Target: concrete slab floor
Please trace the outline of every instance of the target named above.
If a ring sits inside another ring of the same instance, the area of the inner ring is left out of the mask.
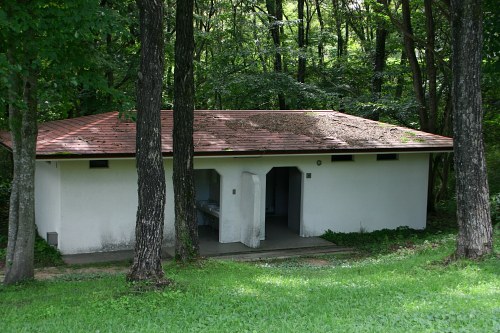
[[[342,252],[350,252],[351,249],[340,247],[319,237],[301,237],[280,223],[271,223],[266,225],[266,240],[262,241],[259,248],[250,248],[239,242],[231,243],[218,243],[218,231],[209,227],[200,227],[199,231],[200,249],[200,255],[204,257],[217,257],[223,259],[248,260],[256,260],[268,258],[281,258],[314,254]],[[104,252],[69,255],[63,256],[63,260],[68,264],[82,264],[124,261],[133,259],[133,250],[127,250],[123,251]],[[166,259],[174,257],[175,251],[175,247],[168,247],[163,249],[162,257]]]

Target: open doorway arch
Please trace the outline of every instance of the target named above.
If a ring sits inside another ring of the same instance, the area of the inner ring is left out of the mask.
[[[266,240],[270,240],[276,237],[283,237],[289,234],[300,235],[302,206],[302,172],[296,167],[274,167],[266,175],[265,230]]]
[[[219,242],[220,234],[219,226],[221,201],[220,191],[221,185],[221,178],[218,172],[214,169],[196,169],[194,172],[195,184],[196,200],[197,216],[198,230],[200,241],[214,241]]]

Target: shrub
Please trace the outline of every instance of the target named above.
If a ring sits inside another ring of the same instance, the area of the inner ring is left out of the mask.
[[[0,269],[2,269],[5,265],[6,253],[6,249],[4,248],[0,248]]]
[[[37,235],[35,240],[34,249],[34,263],[35,267],[58,266],[64,264],[61,254],[59,250],[49,245],[44,239]],[[0,235],[0,268],[3,268],[5,265],[6,252],[7,238]]]
[[[490,201],[491,214],[491,218],[493,225],[499,224],[500,222],[500,193],[498,193],[491,196]]]
[[[419,230],[411,229],[408,227],[400,227],[394,230],[386,229],[369,232],[359,232],[347,233],[335,232],[331,230],[327,230],[321,237],[340,246],[354,247],[360,250],[371,252],[377,252],[384,253],[404,247],[413,247],[416,241],[424,239],[434,233],[427,230]]]
[[[55,266],[64,265],[60,251],[56,248],[50,245],[42,238],[37,234],[35,241],[34,252],[34,259],[35,267]]]

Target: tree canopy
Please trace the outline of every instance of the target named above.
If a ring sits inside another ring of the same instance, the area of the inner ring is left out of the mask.
[[[194,105],[195,109],[331,109],[453,137],[452,55],[452,8],[449,0],[434,1],[426,0],[195,0],[194,5],[194,48],[193,53]],[[0,9],[0,128],[6,129],[15,127],[22,121],[43,121],[68,118],[117,110],[124,112],[134,109],[136,104],[136,78],[139,71],[141,50],[139,13],[134,0],[18,1],[6,0]],[[484,39],[481,62],[481,84],[484,136],[486,144],[486,161],[489,166],[491,194],[498,197],[500,192],[499,168],[500,90],[500,8],[495,0],[483,0],[482,22]],[[161,108],[173,109],[175,80],[176,0],[165,0],[163,15],[164,29],[163,40],[164,68]],[[448,155],[432,154],[429,172],[429,211],[442,199],[452,198],[450,186],[454,184],[452,158]]]

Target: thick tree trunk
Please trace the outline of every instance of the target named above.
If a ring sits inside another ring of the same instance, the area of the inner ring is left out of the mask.
[[[280,22],[282,19],[282,5],[281,0],[266,0],[266,6],[268,11],[269,21],[269,28],[274,45],[275,49],[274,71],[277,73],[283,72],[282,65],[282,58],[280,49],[281,45],[280,38]],[[278,93],[278,104],[281,111],[287,109],[285,99],[284,93]]]
[[[177,0],[176,23],[175,61],[174,112],[173,145],[173,178],[175,202],[175,224],[176,236],[175,255],[176,259],[184,262],[189,260],[196,259],[199,255],[198,233],[196,219],[193,162],[194,149],[193,140],[194,105],[194,93],[193,54],[194,47],[193,24],[193,0]]]
[[[13,76],[10,96],[11,102],[9,106],[9,120],[12,139],[14,169],[9,214],[9,225],[6,264],[5,284],[12,284],[34,278],[34,272],[35,211],[34,184],[37,129],[37,74],[30,65],[29,73],[21,80],[17,75]],[[27,107],[19,109],[14,102],[21,94]]]
[[[136,154],[138,181],[138,205],[136,225],[136,240],[133,265],[128,275],[128,280],[135,281],[162,281],[164,274],[161,263],[161,248],[163,236],[164,214],[166,196],[165,177],[161,146],[161,100],[164,63],[163,34],[163,5],[162,1],[137,0],[140,15],[141,55],[140,71],[138,75]]]
[[[304,0],[298,0],[298,44],[299,50],[298,63],[298,67],[297,78],[298,82],[304,83],[305,77],[306,66],[305,45],[305,41],[304,18]]]
[[[452,0],[452,43],[453,101],[454,113],[453,118],[457,205],[457,214],[459,229],[456,254],[458,257],[477,258],[492,252],[492,229],[489,205],[489,195],[483,142],[482,123],[483,119],[481,89],[480,83],[481,77],[482,23],[482,0]]]

